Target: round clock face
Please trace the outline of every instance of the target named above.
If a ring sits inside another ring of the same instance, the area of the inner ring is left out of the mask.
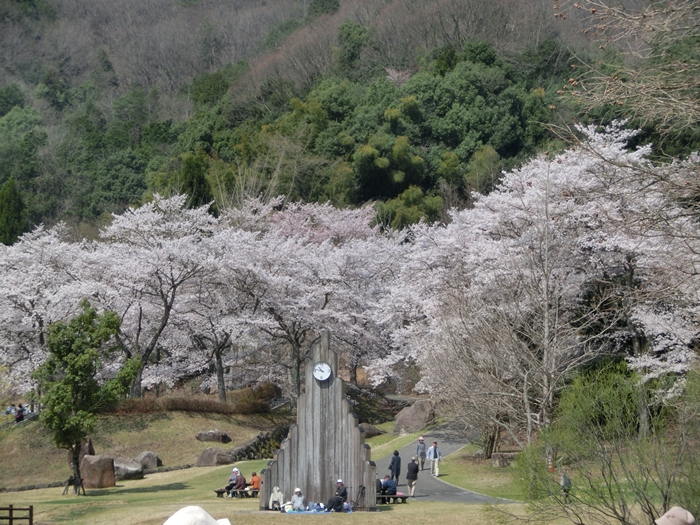
[[[320,381],[324,381],[330,378],[332,372],[331,367],[328,363],[324,362],[319,362],[313,365],[313,375],[316,379]]]

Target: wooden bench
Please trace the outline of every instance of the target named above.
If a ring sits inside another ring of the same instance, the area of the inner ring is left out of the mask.
[[[247,490],[243,489],[245,490],[231,490],[230,492],[233,497],[246,498],[254,497],[258,497],[259,495],[259,490],[251,489],[253,490]]]
[[[378,493],[376,495],[376,500],[378,504],[385,504],[394,503],[392,504],[401,503],[406,503],[408,498],[410,497],[409,495],[398,493],[400,494],[393,495]]]
[[[251,489],[253,490],[231,490],[231,495],[234,497],[246,498],[251,497],[259,497],[259,490]],[[217,495],[218,498],[223,498],[227,492],[225,488],[214,489],[214,491]]]

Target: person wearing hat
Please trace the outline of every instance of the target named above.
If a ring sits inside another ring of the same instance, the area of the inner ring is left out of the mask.
[[[297,511],[302,511],[306,510],[306,504],[305,499],[300,488],[294,488],[294,494],[291,500],[292,506],[292,510]]]
[[[419,470],[419,466],[417,462],[417,456],[412,456],[411,460],[407,466],[407,472],[406,477],[409,496],[413,497],[415,490],[415,486],[417,479]]]
[[[338,479],[336,483],[336,487],[335,496],[330,499],[326,507],[326,512],[340,512],[343,510],[343,506],[346,501],[348,496],[346,487],[345,487],[342,479]]]
[[[237,468],[233,468],[231,474],[229,478],[229,483],[225,488],[225,489],[227,493],[227,497],[231,498],[232,496],[231,490],[235,488],[237,477],[238,472],[239,474],[239,469]]]
[[[419,436],[416,452],[416,458],[422,472],[423,471],[426,458],[426,447],[423,436]]]
[[[678,506],[674,506],[665,513],[665,514],[655,521],[655,525],[695,525],[696,521],[693,515],[686,510]]]
[[[234,488],[233,486],[234,491],[246,491],[247,487],[247,483],[246,479],[240,471],[237,472],[236,480]],[[239,492],[240,496],[244,494],[244,492]]]

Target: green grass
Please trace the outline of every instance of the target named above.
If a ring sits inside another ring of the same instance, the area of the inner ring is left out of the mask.
[[[146,450],[156,453],[166,466],[177,466],[195,463],[201,452],[209,447],[229,448],[252,440],[259,432],[271,429],[277,424],[266,417],[172,412],[164,413],[101,416],[92,438],[96,453],[120,457],[132,458]],[[47,432],[38,421],[31,421],[11,428],[0,435],[0,456],[3,466],[0,470],[0,487],[13,488],[33,484],[63,481],[71,474],[66,451],[56,448]],[[233,439],[232,443],[224,444],[196,441],[197,432],[218,429],[227,433]]]
[[[477,459],[473,457],[474,452],[481,447],[475,444],[469,444],[458,451],[446,457],[440,464],[440,475],[448,483],[476,492],[494,497],[518,501],[524,499],[521,491],[514,478],[512,467],[493,467],[490,460]]]
[[[144,480],[120,481],[116,487],[105,489],[88,489],[86,496],[62,495],[62,488],[0,493],[0,506],[12,505],[22,507],[34,504],[36,525],[76,525],[160,525],[177,510],[188,505],[200,505],[217,519],[227,517],[233,522],[251,519],[258,525],[265,525],[291,519],[330,519],[339,525],[362,519],[363,525],[417,525],[432,520],[447,520],[451,523],[489,523],[482,506],[416,501],[403,505],[381,507],[380,512],[332,515],[321,518],[311,516],[292,518],[279,513],[259,512],[259,499],[217,499],[213,489],[226,485],[232,465],[216,467],[192,468],[148,475]],[[151,450],[160,456],[166,466],[193,464],[202,450],[210,446],[229,448],[254,438],[257,433],[282,423],[258,416],[236,416],[173,412],[141,415],[110,416],[101,418],[93,438],[96,452],[131,458],[144,450]],[[66,451],[57,450],[46,432],[38,422],[28,422],[0,434],[0,486],[11,487],[65,480],[70,473]],[[488,495],[511,499],[520,497],[513,483],[510,469],[493,469],[488,462],[473,461],[470,456],[472,449],[467,447],[443,460],[441,470],[447,482]],[[378,425],[388,432],[367,440],[375,460],[418,439],[418,434],[392,436],[393,421]],[[196,441],[195,433],[216,428],[228,432],[234,443],[223,445]],[[253,471],[261,472],[268,460],[237,463],[247,479]],[[508,506],[518,513],[523,505]]]
[[[10,493],[0,493],[0,506],[12,505],[24,507],[34,505],[36,525],[56,525],[60,524],[83,525],[160,525],[177,510],[188,505],[201,506],[216,519],[229,518],[232,522],[251,521],[258,525],[286,523],[292,520],[329,520],[338,525],[360,522],[364,525],[420,525],[433,520],[445,520],[450,523],[488,523],[482,505],[449,504],[417,500],[408,504],[381,507],[379,512],[344,514],[319,517],[313,516],[294,517],[274,512],[260,512],[258,499],[235,499],[217,498],[213,490],[225,483],[231,470],[231,466],[196,468],[148,475],[144,480],[124,481],[112,488],[87,491],[87,496],[61,495],[63,489],[57,488]],[[265,465],[264,461],[236,463],[247,477],[254,470],[259,471]],[[517,512],[518,504],[512,509]]]
[[[420,433],[407,434],[396,436],[392,434],[394,422],[390,421],[376,426],[381,429],[386,431],[386,433],[366,440],[366,443],[371,446],[371,451],[372,459],[375,460],[382,458],[391,454],[394,450],[398,450],[412,442],[417,440]]]

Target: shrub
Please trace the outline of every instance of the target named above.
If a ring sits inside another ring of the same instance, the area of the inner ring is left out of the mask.
[[[217,400],[195,397],[135,398],[126,399],[120,402],[115,412],[123,414],[141,414],[174,411],[205,413],[209,414],[246,415],[268,413],[270,409],[268,402],[257,398],[251,389],[245,389],[232,395],[230,402],[222,403]]]
[[[282,391],[280,387],[274,384],[270,383],[264,383],[253,389],[253,392],[258,400],[268,401],[274,398],[281,397],[282,395]]]

